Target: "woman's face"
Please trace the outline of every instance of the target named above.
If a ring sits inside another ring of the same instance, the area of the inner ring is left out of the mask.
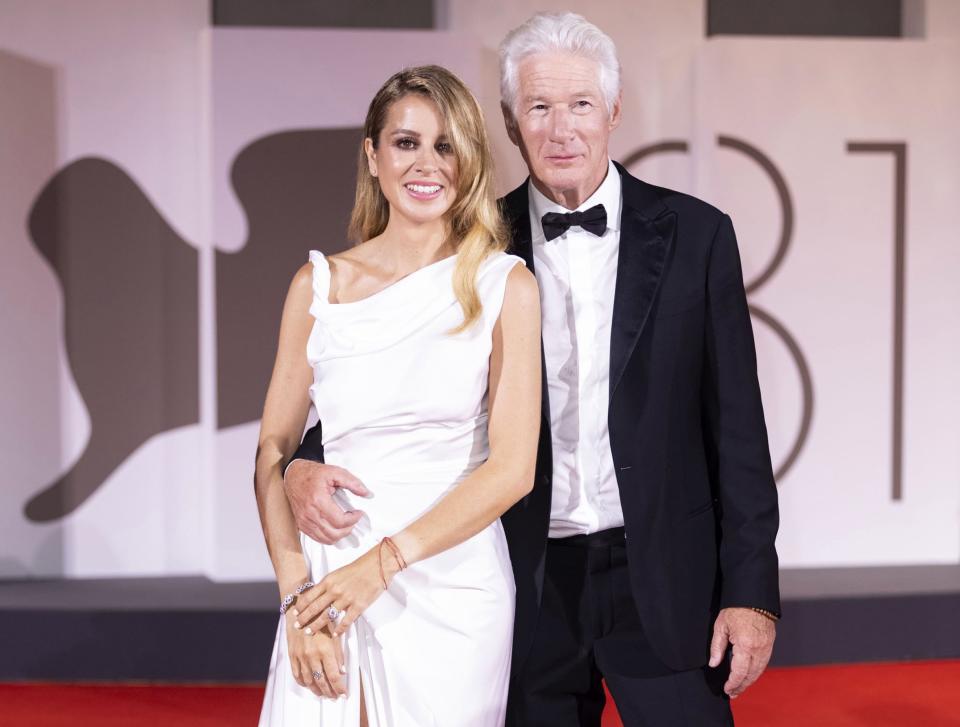
[[[399,214],[413,222],[424,223],[440,219],[456,200],[457,160],[450,143],[445,134],[445,126],[435,102],[417,94],[409,94],[394,102],[389,108],[386,121],[375,150],[371,139],[365,139],[365,148],[371,173],[378,178],[381,189],[389,203],[392,215]]]

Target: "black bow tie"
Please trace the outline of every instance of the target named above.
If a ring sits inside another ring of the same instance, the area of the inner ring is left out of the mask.
[[[567,213],[559,213],[549,212],[544,214],[541,221],[545,238],[548,242],[566,232],[570,227],[578,226],[595,235],[602,236],[607,228],[607,216],[605,208],[601,203],[589,209]]]

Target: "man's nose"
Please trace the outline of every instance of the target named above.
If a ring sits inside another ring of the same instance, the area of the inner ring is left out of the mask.
[[[574,122],[573,115],[566,109],[556,109],[552,115],[550,127],[550,133],[551,141],[558,142],[564,142],[570,139],[572,135],[574,127]]]

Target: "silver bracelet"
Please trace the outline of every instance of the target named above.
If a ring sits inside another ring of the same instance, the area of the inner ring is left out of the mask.
[[[288,609],[296,600],[297,596],[315,585],[315,583],[308,580],[302,584],[292,593],[286,595],[282,600],[279,614],[284,615]]]

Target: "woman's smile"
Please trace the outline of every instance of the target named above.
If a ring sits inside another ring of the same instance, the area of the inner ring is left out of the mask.
[[[410,196],[416,199],[426,201],[437,199],[441,194],[444,186],[434,182],[407,182],[404,186]]]

